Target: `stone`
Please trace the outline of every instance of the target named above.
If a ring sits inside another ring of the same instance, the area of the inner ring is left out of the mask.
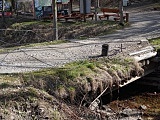
[[[126,117],[131,115],[132,111],[132,109],[128,108],[126,109],[124,109],[121,113],[122,116],[126,116]]]
[[[144,105],[142,105],[138,108],[141,110],[146,110],[148,108]]]
[[[120,112],[120,115],[123,117],[139,116],[141,115],[141,113],[139,110],[135,109],[132,109],[128,108],[123,110]]]
[[[113,112],[113,110],[107,106],[105,105],[103,105],[102,108],[104,110],[107,112]]]
[[[97,109],[100,102],[100,100],[98,99],[92,103],[91,104],[89,108],[92,110],[93,110]]]

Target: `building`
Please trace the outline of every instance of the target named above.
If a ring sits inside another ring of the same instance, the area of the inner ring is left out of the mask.
[[[2,15],[2,10],[4,12],[4,16],[10,17],[11,15],[12,17],[12,5],[11,0],[0,0],[0,18]]]

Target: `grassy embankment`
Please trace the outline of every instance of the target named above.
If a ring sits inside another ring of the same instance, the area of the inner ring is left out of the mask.
[[[150,39],[149,42],[154,46],[156,50],[159,49],[160,49],[160,38],[153,38],[155,39]]]
[[[25,114],[25,110],[24,109],[26,106],[28,104],[35,103],[42,100],[46,102],[50,105],[49,101],[55,100],[56,98],[65,100],[65,101],[80,105],[81,105],[82,100],[90,102],[97,96],[97,94],[104,90],[106,87],[110,87],[115,86],[124,80],[128,80],[132,77],[143,74],[143,71],[139,65],[129,58],[124,59],[124,58],[119,59],[115,58],[113,59],[103,59],[82,61],[71,63],[66,65],[62,68],[58,68],[48,69],[38,71],[29,73],[17,74],[10,74],[4,75],[6,74],[0,76],[0,88],[4,91],[1,91],[1,96],[2,98],[0,102],[2,103],[1,106],[3,111],[0,113],[10,114],[8,108],[12,107],[18,112]],[[53,117],[55,114],[61,114],[61,115],[62,111],[55,110],[51,110]],[[158,39],[153,41],[153,44],[158,44],[160,43],[155,43],[155,41],[159,41]],[[58,115],[59,120],[62,116]],[[146,98],[142,99],[138,100],[142,101]],[[27,104],[21,104],[25,102]],[[33,115],[36,116],[36,113]],[[37,44],[32,44],[35,45]],[[21,113],[16,113],[19,114]]]
[[[87,104],[91,103],[94,98],[107,87],[111,89],[113,86],[117,86],[123,80],[127,81],[129,79],[133,76],[140,75],[144,73],[140,66],[131,59],[127,58],[123,59],[119,59],[115,58],[110,60],[103,58],[104,59],[94,60],[74,62],[66,65],[62,68],[55,68],[42,70],[34,72],[19,74],[9,74],[0,76],[0,87],[3,91],[0,92],[1,96],[1,106],[3,115],[10,115],[9,109],[12,108],[19,113],[17,115],[21,113],[27,116],[27,114],[24,110],[26,106],[26,104],[31,107],[27,108],[30,110],[33,104],[38,104],[45,103],[47,107],[49,104],[50,112],[51,113],[57,112],[61,115],[61,111],[64,115],[66,112],[59,110],[54,110],[50,108],[53,104],[50,103],[50,101],[55,101],[59,107],[60,103],[56,101],[63,101],[65,103],[70,103],[75,104],[79,107],[84,101]],[[38,116],[35,114],[34,112],[34,116]],[[41,103],[38,102],[41,101]],[[7,110],[7,114],[6,113]]]

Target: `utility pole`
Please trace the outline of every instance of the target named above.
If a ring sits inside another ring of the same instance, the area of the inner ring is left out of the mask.
[[[124,26],[123,11],[123,0],[119,0],[119,6],[120,16],[120,20],[119,24],[123,26]]]
[[[99,4],[99,0],[95,0],[95,4],[94,2],[95,6],[94,4],[95,12],[94,10],[95,14],[95,21],[97,21],[97,7],[99,7],[98,4]]]
[[[58,40],[58,32],[57,19],[57,0],[52,0],[52,6],[53,20],[53,40]]]

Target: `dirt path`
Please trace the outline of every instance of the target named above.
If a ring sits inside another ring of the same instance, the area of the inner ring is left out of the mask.
[[[78,60],[87,59],[91,57],[93,57],[101,55],[101,49],[102,44],[110,42],[110,46],[109,55],[111,56],[120,52],[120,42],[126,43],[124,42],[127,41],[135,41],[135,46],[137,40],[147,39],[149,38],[160,37],[160,11],[147,11],[149,12],[137,13],[130,13],[130,20],[131,26],[122,30],[118,30],[113,34],[92,38],[85,40],[71,40],[71,43],[66,43],[58,45],[52,45],[40,47],[21,49],[7,53],[4,53],[0,54],[0,73],[11,73],[24,72],[36,70],[43,68],[61,66],[69,62]],[[123,52],[127,52],[130,50],[126,47],[128,46],[127,43]],[[134,46],[131,50],[131,51],[135,49]]]

